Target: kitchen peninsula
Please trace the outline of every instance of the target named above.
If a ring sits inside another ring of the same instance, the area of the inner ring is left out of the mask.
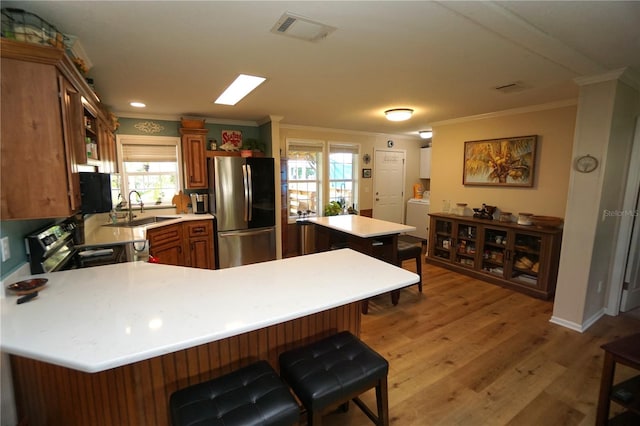
[[[418,275],[349,249],[345,249],[221,270],[207,270],[136,262],[40,275],[49,279],[48,286],[32,301],[17,306],[13,295],[2,300],[2,350],[10,354],[19,415],[31,425],[142,424],[168,425],[168,397],[175,390],[227,372],[256,359],[266,359],[275,367],[280,352],[336,331],[349,330],[358,336],[360,329],[360,300],[417,283]]]

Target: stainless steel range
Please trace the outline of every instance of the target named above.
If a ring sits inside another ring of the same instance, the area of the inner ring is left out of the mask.
[[[49,226],[33,234],[26,237],[25,241],[32,274],[36,274],[55,271],[73,269],[77,267],[76,254],[73,238],[76,226],[73,222],[68,222]]]

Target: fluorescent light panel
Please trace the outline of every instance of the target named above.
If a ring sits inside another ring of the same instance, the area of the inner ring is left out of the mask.
[[[240,74],[236,79],[218,98],[214,103],[226,105],[234,105],[267,79],[266,78],[242,74]]]

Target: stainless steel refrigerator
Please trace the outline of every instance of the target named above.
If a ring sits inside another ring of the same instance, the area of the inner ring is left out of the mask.
[[[220,269],[276,259],[275,199],[274,158],[248,158],[219,156],[208,159],[209,191],[210,210],[217,218],[217,250]]]

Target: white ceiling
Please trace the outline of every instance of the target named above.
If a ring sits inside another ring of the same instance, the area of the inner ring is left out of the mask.
[[[127,105],[135,99],[148,104],[141,116],[173,119],[180,116],[259,122],[271,115],[283,117],[281,123],[392,134],[415,134],[436,122],[515,108],[577,99],[578,89],[573,79],[627,67],[640,72],[640,1],[614,2],[525,1],[497,2],[365,1],[227,2],[201,1],[104,1],[62,2],[2,1],[2,7],[17,7],[39,15],[65,33],[77,36],[94,65],[89,74],[102,100],[119,116],[140,116],[141,111]],[[269,32],[285,11],[338,28],[323,40],[311,43]],[[211,103],[240,72],[267,77],[267,82],[235,106],[224,106]],[[384,119],[382,111],[395,107],[409,107],[415,110],[412,120],[395,124]],[[493,88],[517,81],[524,86],[524,90],[503,94]]]

